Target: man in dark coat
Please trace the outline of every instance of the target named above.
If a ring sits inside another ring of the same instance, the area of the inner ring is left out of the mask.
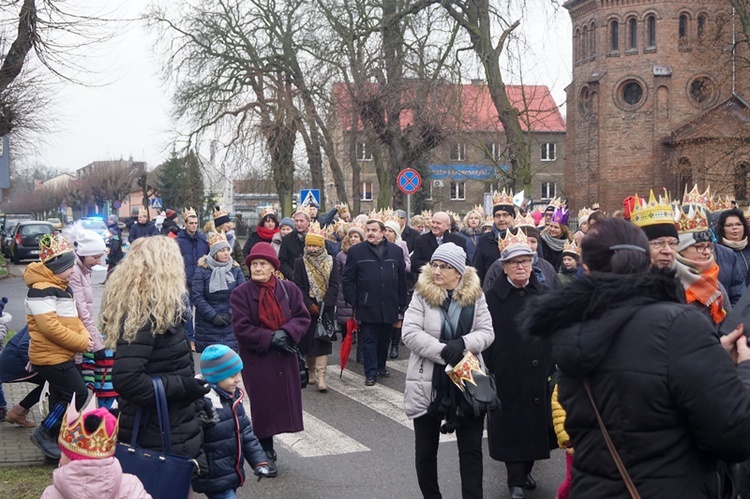
[[[295,228],[293,232],[283,237],[279,252],[280,270],[286,280],[292,280],[294,276],[294,264],[295,260],[303,255],[306,235],[311,221],[310,217],[307,212],[302,210],[296,212],[293,217]]]
[[[500,251],[498,247],[498,241],[506,237],[507,230],[512,228],[515,214],[515,207],[512,202],[512,198],[497,197],[493,209],[493,213],[494,223],[491,231],[479,238],[476,248],[473,265],[477,271],[481,281],[484,282],[485,276],[492,265],[500,256]]]
[[[176,240],[184,261],[186,277],[186,282],[191,313],[192,314],[193,303],[192,298],[192,286],[195,270],[199,259],[209,253],[209,245],[206,235],[198,230],[198,218],[194,211],[190,209],[183,215],[185,222],[185,228],[178,232]],[[193,319],[187,321],[186,326],[186,332],[191,343],[194,347],[194,328]]]
[[[407,244],[408,251],[411,253],[414,249],[414,245],[416,240],[421,234],[417,231],[412,228],[408,225],[407,215],[405,211],[399,209],[395,212],[398,217],[398,222],[401,229],[401,237]]]
[[[430,232],[420,235],[415,239],[413,252],[411,258],[411,269],[414,274],[419,274],[423,266],[429,262],[434,252],[440,244],[452,242],[466,251],[466,239],[459,235],[450,233],[451,221],[450,216],[444,212],[435,212],[432,217]]]
[[[522,335],[516,321],[517,316],[531,296],[542,293],[544,289],[532,271],[531,265],[535,254],[527,243],[513,242],[502,251],[500,260],[503,264],[503,272],[496,280],[486,296],[495,332],[495,341],[483,354],[487,366],[496,378],[497,392],[503,406],[501,412],[491,413],[488,422],[488,440],[490,455],[493,459],[504,462],[507,470],[507,481],[512,499],[524,499],[525,489],[533,489],[536,484],[530,473],[535,460],[550,458],[550,449],[557,446],[551,423],[550,393],[548,393],[548,379],[554,367],[544,342],[540,339]]]
[[[137,219],[137,222],[132,224],[129,228],[128,242],[132,244],[137,239],[141,237],[148,237],[156,235],[160,235],[159,231],[154,223],[149,218],[148,211],[144,208],[140,208]]]
[[[165,236],[169,236],[174,237],[179,233],[180,229],[176,222],[177,215],[178,215],[176,211],[171,209],[167,209],[165,213],[165,218],[162,223],[161,230],[161,234]]]
[[[385,226],[381,220],[369,219],[366,225],[366,242],[354,245],[349,249],[342,282],[345,299],[354,307],[355,317],[360,324],[360,340],[364,361],[366,386],[374,386],[378,376],[389,377],[389,372],[386,368],[386,361],[391,335],[392,326],[398,319],[398,314],[406,308],[407,304],[406,274],[402,248],[389,242],[384,238]]]

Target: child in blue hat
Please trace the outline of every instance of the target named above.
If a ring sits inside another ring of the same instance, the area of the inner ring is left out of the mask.
[[[198,414],[204,429],[204,451],[209,463],[209,474],[196,477],[193,481],[193,491],[203,493],[210,499],[236,499],[236,489],[245,483],[244,460],[248,460],[259,478],[275,476],[270,470],[266,455],[253,431],[252,426],[242,404],[244,393],[238,386],[241,380],[242,360],[234,351],[225,345],[209,345],[201,354],[200,363],[202,377],[209,383],[211,390],[203,399],[203,410]]]

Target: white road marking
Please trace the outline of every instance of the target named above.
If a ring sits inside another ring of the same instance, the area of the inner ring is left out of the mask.
[[[407,373],[409,359],[387,360],[387,368],[396,370],[403,373]]]

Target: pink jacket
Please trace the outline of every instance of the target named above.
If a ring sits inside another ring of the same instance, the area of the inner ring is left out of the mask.
[[[103,459],[73,461],[54,470],[53,475],[53,484],[45,489],[39,499],[151,499],[151,495],[146,492],[138,478],[133,475],[123,473],[119,461],[113,457]]]
[[[79,317],[94,341],[94,347],[93,351],[101,350],[104,346],[102,336],[97,326],[94,314],[93,292],[91,286],[91,270],[87,270],[83,265],[80,258],[76,258],[75,270],[69,279],[69,285],[73,293]]]

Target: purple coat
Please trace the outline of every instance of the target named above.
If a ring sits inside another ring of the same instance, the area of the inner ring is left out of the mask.
[[[260,439],[267,438],[277,434],[303,431],[302,401],[298,359],[296,355],[269,349],[273,331],[260,327],[259,315],[259,287],[252,281],[247,281],[232,292],[230,299],[232,311],[232,326],[239,345],[239,353],[244,365],[242,373],[244,384],[248,392],[251,408],[251,417],[256,436]],[[306,332],[311,320],[299,287],[288,281],[277,280],[275,294],[281,305],[287,322],[281,327],[297,344]],[[286,294],[280,286],[285,286]]]

